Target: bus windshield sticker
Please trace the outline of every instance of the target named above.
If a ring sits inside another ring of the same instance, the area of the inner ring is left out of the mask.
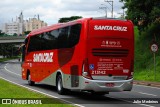
[[[89,66],[90,70],[94,70],[94,64],[90,64]]]

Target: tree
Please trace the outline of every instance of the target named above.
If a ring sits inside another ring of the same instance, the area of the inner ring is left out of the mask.
[[[158,0],[121,0],[119,1],[124,2],[124,7],[122,8],[127,8],[127,13],[126,11],[127,17],[125,18],[132,20],[135,25],[137,25],[140,31],[145,31],[143,30],[151,24],[154,23],[156,23],[156,20],[160,18],[160,1]]]
[[[17,33],[14,33],[13,36],[17,36]]]
[[[18,48],[14,46],[16,45],[14,44],[0,44],[0,56],[1,54],[4,58],[7,57],[8,58],[14,56],[18,56],[19,55]]]
[[[24,35],[28,35],[31,31],[26,31],[25,30]]]
[[[58,23],[62,23],[71,21],[82,18],[81,16],[73,16],[69,17],[64,17],[59,19]]]
[[[0,37],[4,36],[5,32],[4,34],[0,29]]]

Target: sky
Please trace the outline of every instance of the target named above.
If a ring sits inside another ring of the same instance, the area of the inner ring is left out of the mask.
[[[0,4],[0,24],[2,27],[2,23],[7,23],[12,21],[12,19],[15,20],[17,15],[18,17],[22,10],[24,16],[24,20],[26,20],[30,18],[37,17],[36,15],[40,14],[39,15],[41,20],[45,21],[49,26],[58,22],[59,18],[66,17],[74,16],[91,17],[100,17],[105,15],[105,10],[103,9],[99,9],[99,7],[103,7],[107,6],[108,8],[108,16],[111,16],[111,8],[110,4],[109,4],[103,0],[2,0]],[[121,15],[117,13],[121,13],[124,11],[120,8],[124,5],[118,1],[120,0],[113,0],[114,2],[114,17],[118,17]]]

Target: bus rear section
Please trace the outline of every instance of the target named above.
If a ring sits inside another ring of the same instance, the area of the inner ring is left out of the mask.
[[[133,83],[133,75],[134,53],[134,36],[133,25],[131,21],[123,20],[101,19],[93,19],[89,21],[88,28],[86,52],[87,52],[87,56],[84,61],[82,71],[83,78],[81,83],[82,90],[98,92],[110,92],[127,91],[131,91]]]

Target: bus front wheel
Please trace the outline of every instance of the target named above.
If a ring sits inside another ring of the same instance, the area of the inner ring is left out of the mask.
[[[62,77],[63,76],[59,75],[57,77],[57,82],[56,86],[58,94],[63,95],[65,93],[65,89],[63,88]]]
[[[31,76],[32,75],[28,74],[28,83],[31,87],[32,86],[36,83],[35,82],[31,80]]]

